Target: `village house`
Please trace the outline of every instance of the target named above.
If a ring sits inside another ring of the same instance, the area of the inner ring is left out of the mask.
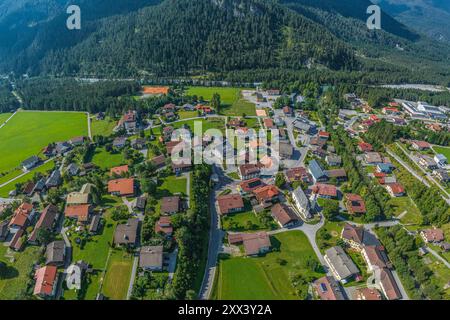
[[[40,216],[35,226],[28,239],[29,243],[37,243],[39,230],[52,230],[55,222],[58,216],[58,208],[55,206],[50,204],[46,207],[45,207]]]
[[[386,268],[377,268],[375,271],[375,281],[379,286],[383,294],[387,300],[397,300],[402,298],[402,296],[394,278],[391,271]]]
[[[391,183],[393,184],[388,184],[387,183],[386,188],[389,194],[393,197],[401,197],[405,195],[406,194],[405,191],[404,187],[400,184],[398,183]]]
[[[49,189],[57,187],[61,184],[62,180],[61,174],[59,169],[55,169],[50,175],[46,181],[45,186],[46,184],[46,188]]]
[[[25,229],[33,219],[35,212],[33,205],[28,203],[24,202],[15,210],[13,215],[9,223],[9,227],[11,232],[13,232],[21,229]]]
[[[338,191],[336,187],[337,186],[331,185],[318,183],[311,188],[312,192],[321,198],[332,199],[336,199],[338,195]]]
[[[119,122],[118,128],[124,128],[128,135],[132,135],[136,133],[138,128],[137,119],[137,115],[136,111],[131,110],[126,113]]]
[[[279,142],[279,153],[282,159],[291,159],[294,153],[294,148],[290,142]]]
[[[362,255],[368,267],[368,272],[372,274],[376,269],[389,268],[393,267],[388,258],[384,247],[380,245],[372,245],[370,246],[365,246],[362,251]]]
[[[439,243],[443,241],[444,241],[445,237],[444,238],[444,233],[442,229],[432,228],[434,229],[425,229],[420,232],[420,234],[423,240],[427,243]]]
[[[292,194],[292,199],[294,202],[295,206],[302,216],[306,219],[308,219],[312,217],[310,210],[311,210],[311,206],[309,201],[307,197],[301,187],[297,187]]]
[[[132,209],[138,211],[144,212],[146,205],[147,200],[145,196],[139,196],[141,197],[137,197],[132,203]]]
[[[5,220],[1,222],[0,223],[0,242],[4,242],[7,238],[9,234],[9,230],[8,225],[9,227],[9,221]]]
[[[80,191],[81,192],[73,192],[69,193],[66,200],[66,204],[69,206],[70,205],[79,205],[90,204],[92,200],[91,194],[93,189],[91,188],[96,187],[91,184],[87,184],[83,185]]]
[[[221,215],[226,215],[232,213],[240,212],[244,210],[244,202],[240,194],[230,194],[226,195],[218,196],[217,200],[218,210]]]
[[[248,180],[253,178],[257,178],[260,176],[261,172],[260,166],[253,164],[243,164],[238,167],[238,173],[241,180]]]
[[[284,115],[288,117],[292,117],[294,115],[294,111],[293,108],[289,107],[290,106],[286,106],[282,108]]]
[[[138,219],[129,219],[125,224],[121,224],[117,225],[114,235],[114,244],[120,246],[128,246],[133,247],[136,245],[137,241],[139,225],[140,223]]]
[[[80,169],[78,165],[74,163],[72,163],[68,165],[65,171],[68,175],[73,177],[74,176],[78,175],[78,174],[80,171]]]
[[[366,212],[366,207],[364,202],[361,196],[354,194],[345,194],[345,204],[348,211],[351,215],[365,214]]]
[[[94,235],[98,233],[102,224],[101,222],[102,220],[100,214],[93,214],[92,216],[90,225],[88,230],[90,234],[94,234]]]
[[[335,278],[339,281],[345,284],[351,279],[356,279],[359,275],[359,271],[354,263],[344,251],[341,246],[335,246],[325,251],[324,258],[328,265]]]
[[[364,142],[360,142],[359,144],[358,142],[358,147],[359,151],[363,152],[361,153],[373,152],[373,150],[374,150],[372,145],[368,143]]]
[[[277,201],[278,203],[280,192],[276,186],[272,185],[268,185],[263,187],[256,189],[253,193],[257,200],[259,204],[263,205],[264,207],[269,206]]]
[[[245,121],[244,121],[240,118],[233,118],[228,121],[227,126],[229,128],[235,129],[241,127],[245,127],[246,125]]]
[[[419,151],[429,150],[431,147],[431,146],[428,142],[422,141],[413,140],[412,142],[411,140],[411,146],[415,149]]]
[[[299,224],[300,221],[296,214],[287,206],[283,204],[278,203],[273,206],[271,210],[271,214],[272,216],[281,228],[290,228],[295,226]]]
[[[375,301],[382,300],[382,298],[381,294],[377,289],[373,288],[360,288],[356,289],[356,300],[360,300]]]
[[[166,159],[164,155],[160,155],[151,159],[150,162],[151,163],[158,169],[164,167],[166,164]]]
[[[333,170],[329,170],[325,171],[328,178],[331,179],[335,179],[338,181],[345,181],[347,178],[347,174],[345,170],[346,169],[331,169]]]
[[[75,137],[69,140],[69,142],[73,147],[74,145],[74,147],[83,145],[86,140],[87,139],[83,136],[78,136],[80,137]]]
[[[334,166],[340,166],[342,163],[342,158],[339,156],[333,154],[331,155],[327,155],[325,159],[326,163],[330,166],[336,167]]]
[[[171,237],[173,233],[173,227],[171,223],[171,218],[167,216],[161,216],[159,220],[156,222],[155,227],[155,233],[157,233],[165,235],[167,237]]]
[[[312,182],[312,177],[305,168],[301,167],[295,167],[297,168],[292,168],[285,171],[285,176],[287,181],[292,184],[292,183],[297,182],[303,182],[307,184],[311,184]]]
[[[364,239],[365,231],[363,227],[359,227],[346,223],[343,228],[341,234],[341,239],[348,245],[352,248],[358,251],[362,250],[364,246]]]
[[[236,245],[243,244],[244,248],[244,251],[247,256],[255,256],[269,252],[271,247],[270,236],[265,232],[259,232],[255,233],[228,233],[228,240],[230,245]]]
[[[330,136],[330,133],[323,131],[319,131],[318,136],[319,139],[322,140],[326,141],[329,140]]]
[[[108,193],[109,193],[114,196],[126,197],[135,195],[135,183],[134,179],[130,178],[131,179],[124,179],[126,178],[122,179],[112,180],[108,182]]]
[[[448,164],[448,161],[446,156],[442,154],[437,154],[434,156],[434,160],[440,167],[444,166]]]
[[[448,171],[444,169],[433,170],[433,175],[437,177],[439,180],[445,183],[450,181],[450,177]]]
[[[45,266],[35,271],[34,278],[36,282],[34,287],[33,294],[42,298],[54,297],[56,293],[58,280],[58,271],[56,266]]]
[[[430,157],[426,155],[419,155],[419,165],[420,165],[424,168],[429,170],[433,170],[438,168],[438,164]]]
[[[17,252],[22,250],[23,247],[25,243],[25,238],[24,240],[25,235],[25,231],[24,229],[20,229],[15,233],[14,233],[12,238],[9,244],[9,248],[12,250]]]
[[[392,173],[393,167],[391,164],[383,163],[378,163],[376,167],[376,172],[379,173],[383,173],[388,174]]]
[[[62,240],[58,241],[54,241],[47,245],[46,252],[45,257],[46,255],[46,265],[56,266],[59,267],[64,265],[65,259],[65,249],[66,251],[65,242]]]
[[[255,178],[248,180],[244,181],[239,184],[238,189],[242,195],[253,193],[252,192],[255,190],[264,186],[265,186],[265,183],[259,178]]]
[[[309,164],[308,169],[313,179],[314,183],[323,182],[324,182],[328,180],[328,176],[323,168],[317,160],[312,160]]]
[[[171,215],[180,212],[181,208],[181,200],[179,196],[172,196],[170,197],[166,197],[162,198],[161,203],[161,214],[167,215]]]
[[[126,145],[126,141],[127,141],[126,137],[116,137],[113,141],[113,147],[117,149],[121,149],[125,147]]]
[[[30,170],[36,166],[36,165],[40,163],[40,158],[36,156],[32,156],[21,163],[22,169],[25,173],[26,172]]]
[[[329,276],[325,276],[314,281],[313,284],[314,290],[321,300],[345,300],[344,291],[339,284],[333,277]]]
[[[76,221],[80,224],[86,224],[88,223],[90,219],[90,215],[92,212],[92,206],[89,204],[83,204],[81,205],[75,205],[67,206],[65,210],[65,217],[71,219],[78,220]]]
[[[268,118],[267,118],[263,120],[263,122],[265,129],[269,130],[272,129],[276,129],[276,127],[272,119]]]
[[[391,107],[385,107],[382,109],[382,113],[386,115],[399,115],[400,113],[398,109],[399,108]]]
[[[131,144],[130,144],[133,149],[138,150],[142,150],[146,148],[147,144],[145,139],[143,138],[136,138],[131,140]]]
[[[384,162],[382,156],[377,152],[367,152],[365,155],[365,160],[367,164],[372,165],[376,165]]]
[[[150,271],[163,271],[163,246],[145,246],[140,249],[139,258],[139,268]]]

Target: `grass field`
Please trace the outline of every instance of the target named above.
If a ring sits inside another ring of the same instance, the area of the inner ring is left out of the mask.
[[[91,121],[91,130],[92,136],[98,135],[107,136],[111,135],[113,132],[113,130],[117,124],[117,122],[108,118],[104,120],[96,120],[94,117]]]
[[[0,125],[1,125],[13,114],[9,113],[1,113],[0,116]]]
[[[6,262],[8,267],[7,275],[5,279],[0,279],[0,300],[14,300],[19,295],[21,291],[25,289],[29,279],[28,275],[32,270],[33,264],[38,260],[40,255],[39,251],[40,247],[28,247],[22,252],[18,253],[14,253],[15,259],[15,263],[10,263],[4,256],[6,251],[4,245],[0,244],[2,247],[0,250],[0,261]]]
[[[183,177],[169,176],[165,178],[164,179],[164,180],[160,186],[158,188],[156,198],[164,197],[164,196],[176,194],[186,194],[187,188],[187,180]]]
[[[225,130],[225,124],[224,119],[218,118],[214,118],[212,119],[201,119],[182,121],[173,124],[173,127],[176,129],[180,128],[185,125],[189,126],[191,129],[193,133],[194,131],[194,123],[196,122],[200,122],[201,120],[202,128],[202,134],[206,132],[209,129],[218,129],[222,131],[223,133]]]
[[[215,298],[225,300],[258,300],[279,299],[291,300],[298,299],[290,282],[289,275],[292,272],[297,272],[314,276],[319,278],[322,274],[311,271],[305,266],[307,259],[313,259],[318,260],[305,235],[300,231],[292,231],[279,234],[271,238],[272,246],[276,248],[279,247],[279,251],[268,253],[265,257],[251,258],[232,258],[220,261],[219,272],[217,279]],[[286,261],[285,266],[279,263],[280,259]]]
[[[254,104],[247,101],[243,99],[237,99],[233,104],[229,105],[224,105],[220,111],[220,114],[230,116],[256,116],[256,108]]]
[[[46,173],[49,171],[53,170],[55,165],[53,160],[50,161],[37,168],[26,174],[20,178],[0,188],[0,197],[8,197],[10,191],[14,190],[16,184],[25,182],[32,179],[35,173]]]
[[[450,148],[434,146],[433,149],[437,154],[443,154],[450,162]]]
[[[67,140],[74,137],[88,134],[86,114],[82,113],[54,112],[18,112],[4,127],[0,129],[0,149],[2,152],[2,159],[0,162],[0,172],[8,171],[20,165],[21,162],[30,156],[39,154],[48,143]]]
[[[112,300],[126,300],[129,284],[131,277],[132,268],[133,264],[133,256],[121,250],[114,250],[111,254],[108,265],[102,289],[104,295]]]
[[[322,252],[331,247],[336,246],[337,242],[339,238],[345,223],[343,222],[335,222],[327,220],[326,220],[325,224],[316,235],[316,241],[318,246],[321,251]],[[321,237],[321,232],[326,232],[330,235],[330,239],[326,240]],[[324,231],[321,230],[326,230]]]
[[[205,101],[210,101],[214,93],[218,93],[220,95],[222,104],[229,105],[233,104],[238,98],[239,100],[241,88],[219,87],[189,87],[185,94],[192,96],[195,95],[200,98],[202,96]]]
[[[192,118],[198,117],[198,111],[179,111],[178,113],[180,121],[181,120]]]
[[[92,163],[93,163],[102,169],[107,169],[124,164],[125,162],[123,158],[122,153],[116,153],[112,154],[106,151],[105,148],[97,148],[94,154],[92,159]]]
[[[422,218],[419,210],[410,197],[400,197],[398,198],[393,198],[389,200],[389,204],[393,205],[394,211],[394,216],[398,216],[406,211],[408,213],[401,218],[401,222],[405,224],[421,224]]]

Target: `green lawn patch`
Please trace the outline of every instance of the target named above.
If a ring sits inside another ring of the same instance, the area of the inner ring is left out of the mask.
[[[224,300],[230,300],[234,299],[239,300],[266,300],[270,299],[283,300],[293,300],[298,299],[294,292],[289,276],[291,272],[304,274],[319,278],[324,275],[311,270],[306,265],[308,260],[313,260],[318,263],[317,257],[303,232],[299,231],[291,231],[275,235],[271,238],[272,246],[279,249],[279,251],[268,253],[264,257],[250,258],[245,258],[241,257],[225,259],[220,261],[219,268],[218,282],[216,286],[216,298]]]
[[[126,300],[128,290],[131,277],[132,268],[133,264],[133,255],[119,249],[117,249],[112,252],[109,260],[107,269],[102,289],[104,295],[108,298],[112,300]]]
[[[192,96],[195,95],[200,98],[202,96],[204,100],[209,101],[211,100],[214,93],[218,93],[221,97],[221,102],[224,104],[232,104],[239,99],[241,88],[221,87],[203,87],[195,86],[193,87],[189,87],[185,94]]]
[[[325,224],[319,231],[316,235],[316,241],[318,246],[322,253],[324,253],[326,249],[330,248],[337,245],[337,242],[340,237],[343,228],[345,223],[340,221],[338,222],[326,220]]]
[[[243,99],[237,99],[233,104],[229,105],[224,105],[221,107],[220,114],[230,116],[256,116],[256,105]]]
[[[33,155],[38,155],[45,146],[52,142],[65,141],[77,136],[88,136],[87,123],[87,115],[83,113],[55,112],[27,112],[23,111],[17,113],[4,127],[0,129],[0,149],[2,152],[2,159],[0,162],[0,172],[8,171],[20,165],[22,161]]]
[[[0,261],[6,262],[8,269],[7,275],[5,279],[0,279],[0,300],[15,300],[22,291],[26,289],[27,284],[30,279],[29,276],[32,270],[33,265],[39,260],[40,254],[40,247],[27,247],[23,252],[17,253],[13,253],[15,260],[12,264],[8,259],[4,257],[5,252],[3,244],[0,244],[3,248],[0,249]]]
[[[260,230],[264,230],[268,228],[263,225],[255,214],[250,208],[249,210],[241,213],[235,213],[226,215],[222,217],[222,229],[229,231],[239,231]]]
[[[437,154],[443,154],[450,162],[450,148],[444,147],[434,146],[433,149],[436,153]]]
[[[198,117],[198,111],[180,111],[178,112],[179,118],[180,120],[192,118]]]
[[[200,123],[201,123],[202,129],[202,134],[206,132],[207,130],[212,129],[217,129],[221,131],[223,134],[225,131],[225,124],[224,119],[220,118],[216,118],[200,119],[196,119],[177,122],[173,124],[174,129],[178,129],[186,125],[191,129],[192,133],[194,133],[195,123],[195,122]]]
[[[396,198],[391,198],[388,203],[394,208],[394,214],[396,217],[402,214],[406,211],[408,213],[401,218],[401,222],[405,224],[421,224],[422,218],[419,210],[410,197],[400,197]]]
[[[94,117],[91,121],[91,130],[92,136],[99,135],[106,136],[110,136],[113,132],[113,130],[117,124],[117,122],[109,118],[105,118],[104,120],[96,120]]]
[[[125,162],[124,157],[123,159],[122,153],[110,153],[103,148],[97,148],[94,154],[92,159],[92,163],[93,163],[102,169],[107,169],[118,166],[123,165]]]

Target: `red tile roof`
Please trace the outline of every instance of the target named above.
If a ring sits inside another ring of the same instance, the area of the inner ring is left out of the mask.
[[[32,204],[26,203],[24,202],[16,209],[12,218],[10,222],[10,226],[15,225],[15,226],[24,227],[26,224],[29,216],[33,209],[33,208]]]
[[[265,186],[265,183],[259,178],[252,178],[254,179],[247,180],[240,183],[240,185],[239,185],[243,192],[248,193],[252,192],[257,189],[263,186]]]
[[[426,230],[422,230],[422,232],[424,236],[427,240],[429,242],[439,242],[444,240],[444,233],[442,229],[424,229]]]
[[[122,179],[112,180],[108,182],[108,192],[111,193],[117,193],[121,195],[119,196],[125,196],[134,194],[134,179],[130,178],[131,179]]]
[[[328,139],[330,137],[330,133],[329,132],[321,131],[318,133],[318,135],[320,138],[324,138]]]
[[[120,166],[112,168],[111,167],[110,174],[111,175],[115,174],[120,176],[121,175],[124,173],[128,173],[129,171],[129,166],[127,165],[122,165],[124,166]]]
[[[51,296],[53,291],[54,285],[56,285],[57,273],[57,266],[46,266],[41,268],[36,271],[35,276],[36,283],[34,289],[34,295],[42,295]]]
[[[322,184],[319,183],[312,187],[312,191],[315,193],[319,194],[320,196],[337,197],[337,189],[334,185]]]
[[[404,188],[401,184],[397,183],[392,183],[394,184],[389,184],[388,186],[392,191],[395,194],[400,194],[405,193],[405,189]]]
[[[259,202],[268,201],[272,200],[273,198],[278,196],[279,194],[279,190],[273,185],[269,185],[256,189],[254,192],[254,194]]]
[[[421,149],[429,149],[431,146],[432,145],[425,141],[420,141],[414,140],[416,141],[412,141],[412,145],[413,144],[420,148]]]
[[[359,149],[363,152],[369,152],[373,151],[373,146],[371,144],[364,142],[360,142],[358,145]]]
[[[82,204],[84,205],[79,205],[67,206],[65,210],[65,217],[78,219],[79,222],[87,222],[89,217],[90,205],[88,204]]]
[[[173,232],[173,227],[171,223],[171,218],[167,216],[161,216],[159,220],[156,224],[155,227],[155,232],[157,233],[172,234]]]
[[[378,300],[382,300],[382,297],[380,293],[377,289],[365,288],[358,288],[357,291],[358,299],[361,300],[373,300],[371,301]]]
[[[220,214],[224,215],[230,213],[230,210],[231,211],[244,208],[244,204],[243,199],[240,194],[230,194],[228,195],[224,195],[217,198],[218,205]]]
[[[366,209],[365,204],[361,196],[354,194],[347,194],[345,195],[346,201],[346,205],[349,212],[349,213],[354,214],[361,214],[366,213]]]

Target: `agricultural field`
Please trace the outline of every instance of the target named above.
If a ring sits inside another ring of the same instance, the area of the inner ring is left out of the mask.
[[[0,254],[0,261],[6,262],[8,270],[4,279],[0,279],[0,300],[15,300],[26,287],[29,280],[29,274],[31,273],[34,263],[39,260],[40,254],[40,247],[28,247],[22,252],[13,254],[15,260],[12,264],[5,256],[6,248],[1,243]]]
[[[133,261],[133,255],[124,251],[119,249],[113,250],[109,259],[105,277],[103,284],[102,291],[104,295],[108,298],[112,300],[126,300],[132,271]]]
[[[300,231],[292,231],[275,235],[271,238],[272,246],[276,251],[267,254],[263,257],[249,258],[238,257],[220,260],[219,270],[214,295],[216,299],[237,300],[280,299],[295,300],[299,298],[294,294],[294,289],[289,278],[290,273],[294,272],[319,278],[324,275],[311,270],[307,266],[308,261],[312,260],[319,263],[315,254],[305,235]]]
[[[0,172],[7,172],[19,166],[22,161],[33,155],[38,155],[45,146],[51,142],[64,141],[77,136],[88,136],[87,119],[86,114],[82,113],[54,112],[35,112],[21,111],[16,114],[5,126],[0,129],[0,150],[2,150],[2,160],[0,163]]]
[[[8,197],[10,191],[14,190],[16,185],[16,184],[21,183],[27,182],[27,181],[32,179],[35,173],[41,173],[45,174],[50,171],[54,169],[55,165],[54,160],[52,160],[36,168],[30,172],[8,184],[0,188],[0,197]]]

